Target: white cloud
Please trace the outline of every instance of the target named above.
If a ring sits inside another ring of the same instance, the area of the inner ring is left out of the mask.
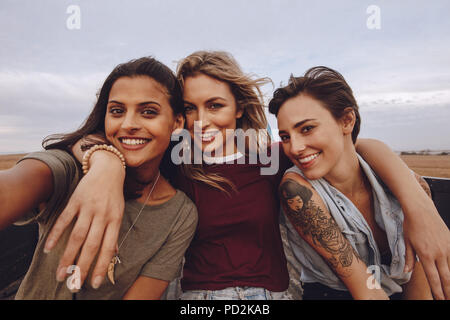
[[[65,75],[37,72],[0,72],[0,152],[20,152],[39,149],[43,138],[48,135],[56,133],[69,132],[76,129],[84,120],[93,106],[96,99],[95,95],[105,76],[101,74],[90,74],[77,76],[73,75]]]
[[[93,105],[96,92],[107,73],[117,64],[140,56],[153,54],[174,69],[176,61],[195,50],[208,49],[226,50],[234,55],[245,71],[271,77],[276,88],[281,82],[286,83],[290,74],[300,75],[308,68],[317,65],[329,66],[341,72],[351,85],[360,104],[369,136],[380,137],[380,127],[386,127],[387,119],[401,127],[404,132],[412,131],[396,142],[398,146],[414,144],[421,137],[408,138],[418,134],[413,122],[428,124],[427,138],[448,148],[450,143],[442,137],[445,130],[449,103],[450,74],[447,70],[450,64],[450,21],[447,17],[450,8],[448,0],[435,1],[430,5],[420,1],[378,1],[377,5],[381,8],[381,29],[377,31],[366,29],[367,9],[374,1],[300,1],[284,0],[242,1],[194,0],[186,2],[171,0],[122,2],[117,0],[100,0],[80,2],[81,16],[81,30],[69,31],[66,27],[68,2],[45,0],[24,5],[20,2],[1,2],[0,15],[0,151],[23,145],[29,146],[31,140],[37,146],[46,134],[73,130],[82,122]],[[394,127],[383,130],[381,137],[389,142],[396,135]],[[272,93],[272,85],[263,88],[269,100]]]

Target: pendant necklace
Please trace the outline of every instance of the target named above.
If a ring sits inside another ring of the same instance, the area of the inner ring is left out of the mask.
[[[113,285],[115,284],[114,276],[114,272],[115,266],[117,263],[121,263],[121,262],[119,258],[119,251],[121,247],[128,235],[131,230],[137,221],[139,217],[147,203],[158,181],[160,176],[160,172],[158,170],[158,175],[150,191],[137,216],[131,226],[128,230],[121,242],[117,250],[115,255],[110,262],[108,266],[108,273],[107,271],[108,278]]]

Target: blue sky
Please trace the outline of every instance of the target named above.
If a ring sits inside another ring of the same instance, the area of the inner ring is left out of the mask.
[[[174,69],[177,61],[194,51],[202,49],[224,50],[232,53],[246,72],[271,78],[275,87],[286,82],[290,74],[300,75],[314,65],[325,65],[340,71],[352,87],[361,109],[362,121],[361,137],[379,138],[396,150],[450,149],[450,20],[447,15],[450,10],[450,2],[446,0],[418,1],[343,0],[339,1],[257,0],[239,1],[195,0],[185,1],[167,0],[155,1],[57,0],[1,0],[0,5],[0,128],[0,153],[12,153],[39,150],[42,139],[49,134],[73,131],[84,121],[95,101],[95,94],[106,77],[116,64],[141,56],[152,55]],[[79,29],[69,29],[66,22],[74,16],[66,11],[70,5],[77,5],[80,11]],[[373,11],[366,12],[372,4],[379,9],[379,29],[368,29],[367,21],[374,17]],[[266,85],[264,91],[268,100],[274,89],[272,85]],[[274,130],[277,123],[270,117],[271,124]]]

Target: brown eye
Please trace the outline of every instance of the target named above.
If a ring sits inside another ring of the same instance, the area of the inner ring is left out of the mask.
[[[213,103],[215,104],[211,104],[210,107],[212,109],[219,109],[223,107],[223,105],[218,103]]]
[[[315,126],[306,126],[302,128],[301,131],[303,133],[307,133],[311,131],[314,127]]]
[[[194,107],[189,105],[185,105],[184,108],[185,112],[188,113],[193,111],[194,109]]]
[[[158,114],[156,110],[152,109],[146,109],[142,111],[142,114],[146,116],[153,116]]]
[[[121,114],[125,111],[122,108],[113,106],[114,107],[110,107],[109,112],[110,114],[117,115]]]

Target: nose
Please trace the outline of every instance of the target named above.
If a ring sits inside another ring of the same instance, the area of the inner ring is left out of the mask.
[[[133,112],[127,112],[121,126],[122,128],[123,129],[127,131],[136,131],[140,129],[140,124],[137,115]]]
[[[202,108],[199,108],[198,112],[198,116],[196,120],[196,125],[199,129],[203,130],[209,126],[210,121],[208,112]]]
[[[302,137],[295,136],[291,136],[290,142],[290,153],[295,156],[299,156],[306,148],[306,142],[304,138]]]

